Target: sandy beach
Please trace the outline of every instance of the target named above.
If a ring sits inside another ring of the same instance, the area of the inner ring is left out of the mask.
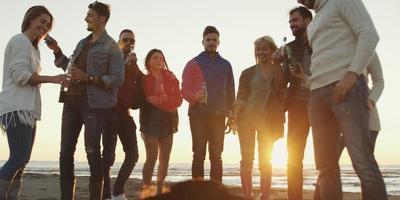
[[[59,175],[51,175],[29,174],[30,173],[24,175],[24,181],[20,198],[22,200],[55,200],[59,199]],[[126,196],[130,199],[140,199],[140,185],[141,181],[138,179],[129,179],[128,183],[126,186]],[[78,177],[77,180],[76,195],[76,199],[81,200],[88,199],[88,177]],[[273,189],[272,196],[272,200],[282,200],[286,199],[286,189]],[[344,200],[354,200],[361,199],[359,193],[344,193]],[[235,194],[240,195],[241,191],[239,187],[231,187],[227,186],[231,192]],[[304,199],[308,200],[312,200],[312,191],[304,191]],[[400,196],[390,196],[388,200],[400,200]],[[258,197],[258,188],[254,188],[254,192]]]

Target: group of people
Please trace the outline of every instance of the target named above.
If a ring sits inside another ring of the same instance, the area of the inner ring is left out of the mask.
[[[178,79],[169,69],[163,52],[158,49],[151,49],[146,56],[144,65],[147,73],[140,72],[135,52],[135,33],[129,29],[121,30],[117,43],[106,33],[106,25],[110,15],[110,6],[97,1],[89,5],[86,17],[87,29],[91,34],[79,42],[70,57],[65,56],[56,40],[47,35],[53,24],[52,14],[43,6],[32,6],[25,14],[20,33],[11,38],[6,47],[3,68],[3,88],[0,95],[0,122],[7,135],[10,151],[10,157],[0,170],[0,199],[18,199],[24,168],[29,160],[35,136],[36,122],[41,117],[41,106],[39,85],[45,83],[61,84],[60,102],[64,103],[62,115],[60,161],[60,178],[61,200],[75,199],[74,155],[79,134],[84,125],[85,150],[90,168],[89,194],[92,200],[113,199],[125,199],[124,187],[138,159],[136,125],[129,113],[129,109],[140,109],[140,132],[145,145],[146,157],[142,173],[142,184],[144,189],[151,185],[153,172],[157,158],[159,162],[156,183],[157,192],[161,193],[167,173],[173,141],[173,134],[177,132],[179,119],[177,110],[184,98],[189,104],[188,113],[192,138],[192,178],[195,182],[204,180],[204,163],[208,145],[210,165],[210,180],[222,184],[223,168],[221,155],[224,148],[224,135],[227,127],[238,133],[241,153],[240,174],[244,198],[254,199],[252,192],[252,176],[255,142],[258,141],[261,200],[270,199],[272,168],[270,161],[274,142],[284,135],[285,112],[288,111],[288,199],[301,200],[303,187],[303,157],[309,130],[312,126],[316,167],[319,172],[313,199],[342,200],[339,160],[343,147],[347,148],[355,170],[361,181],[362,200],[387,200],[385,185],[373,153],[375,141],[380,128],[375,105],[383,90],[383,77],[379,60],[375,52],[378,36],[373,23],[361,0],[297,0],[306,7],[293,8],[289,14],[289,25],[295,40],[280,49],[271,37],[265,36],[256,39],[254,43],[255,64],[241,72],[236,96],[232,65],[218,53],[219,31],[214,26],[208,26],[204,29],[202,43],[205,50],[189,61],[184,68],[181,87]],[[49,48],[53,50],[56,66],[67,72],[54,76],[40,75],[40,58],[38,43],[44,38]],[[125,156],[113,187],[110,186],[110,169],[114,162],[117,137],[121,141]],[[367,84],[369,74],[372,78],[373,88],[369,90]],[[315,10],[314,20],[309,8]]]

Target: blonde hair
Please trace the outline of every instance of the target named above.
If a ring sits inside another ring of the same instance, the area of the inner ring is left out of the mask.
[[[273,53],[277,48],[278,48],[274,41],[272,37],[265,35],[267,36],[263,36],[259,38],[254,41],[254,49],[256,62],[258,62],[257,59],[256,52],[255,52],[258,45],[259,45],[263,42],[267,42],[267,43],[271,49]]]

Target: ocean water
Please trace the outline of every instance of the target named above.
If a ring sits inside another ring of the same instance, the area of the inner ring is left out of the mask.
[[[380,166],[381,171],[385,181],[387,190],[390,195],[400,195],[400,166],[389,165],[387,166]],[[360,185],[359,180],[351,165],[343,165],[341,167],[342,183],[343,191],[350,192],[360,192]],[[31,161],[26,168],[25,173],[44,174],[59,174],[57,161]],[[191,164],[170,164],[167,179],[167,181],[177,182],[190,179],[191,177]],[[240,186],[239,164],[224,164],[223,183],[227,185],[236,186]],[[273,168],[272,187],[275,188],[287,188],[286,168]],[[317,173],[313,165],[304,165],[304,189],[313,190],[317,177]],[[75,162],[75,174],[78,176],[90,176],[88,162]],[[138,162],[130,178],[136,178],[141,179],[142,164]],[[253,174],[253,183],[255,186],[259,186],[259,176],[258,169],[254,167]],[[116,163],[112,168],[112,173],[115,177],[120,167],[121,163]],[[205,166],[205,174],[209,174],[209,168],[207,163]],[[0,165],[1,167],[5,161],[0,161]],[[155,169],[156,174],[157,169]]]

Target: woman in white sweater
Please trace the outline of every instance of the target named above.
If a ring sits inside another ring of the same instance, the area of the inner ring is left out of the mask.
[[[2,90],[0,94],[0,121],[1,129],[6,132],[9,145],[10,155],[8,161],[0,168],[0,200],[7,199],[17,199],[22,179],[23,170],[29,160],[35,136],[36,121],[40,120],[41,112],[41,102],[39,88],[41,83],[47,83],[68,84],[68,80],[66,75],[49,76],[43,76],[39,75],[40,69],[40,55],[38,47],[38,43],[48,32],[52,26],[53,18],[50,12],[44,6],[32,6],[25,14],[21,28],[21,32],[10,39],[6,47],[4,55],[3,76]]]

